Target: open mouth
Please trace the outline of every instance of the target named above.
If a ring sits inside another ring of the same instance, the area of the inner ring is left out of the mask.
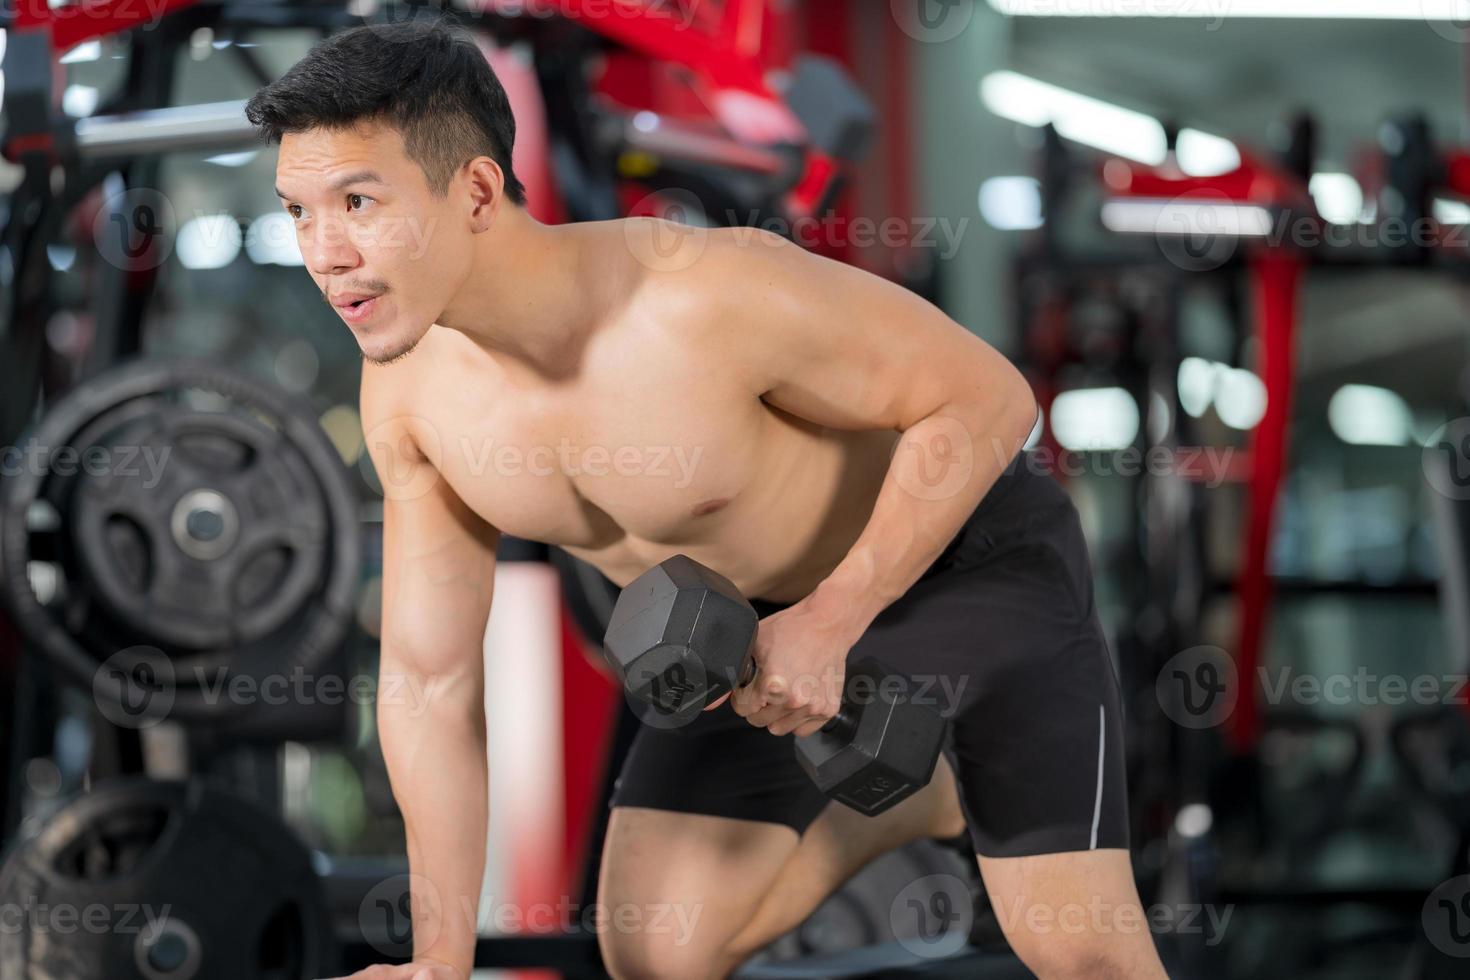
[[[360,322],[372,315],[380,297],[373,297],[356,301],[337,307],[343,317],[351,322]]]

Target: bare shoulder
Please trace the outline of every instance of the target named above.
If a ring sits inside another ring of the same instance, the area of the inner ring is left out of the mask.
[[[658,218],[634,218],[622,223],[633,272],[629,298],[645,328],[658,331],[661,341],[723,347],[739,342],[741,325],[758,319],[778,320],[790,314],[790,304],[802,301],[802,289],[844,267],[814,255],[779,235],[757,228],[698,228]]]
[[[641,305],[644,321],[656,324],[658,344],[676,349],[689,363],[714,363],[740,386],[810,419],[883,428],[920,417],[919,399],[911,393],[926,388],[959,391],[976,377],[993,372],[1016,374],[993,349],[930,302],[900,285],[861,268],[821,256],[772,233],[735,227],[717,230],[684,229],[677,247],[662,251],[662,265],[650,262],[642,291],[655,298]],[[856,412],[851,406],[859,400],[882,401],[882,411]]]
[[[696,279],[722,269],[745,265],[796,263],[811,266],[818,258],[784,237],[763,229],[748,227],[701,227],[655,217],[638,217],[620,220],[621,232],[633,260],[649,274],[683,278],[687,272]]]

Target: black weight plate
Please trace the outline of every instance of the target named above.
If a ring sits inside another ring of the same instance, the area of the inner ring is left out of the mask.
[[[143,467],[78,476],[70,518],[82,565],[94,574],[91,584],[111,611],[130,627],[150,635],[154,641],[198,649],[254,643],[282,626],[294,611],[308,602],[322,574],[330,532],[320,494],[313,492],[311,470],[297,451],[254,418],[220,413],[188,413],[166,407],[118,431],[106,447],[141,448],[166,461],[158,487]]]
[[[231,793],[205,784],[126,779],[103,785],[73,800],[56,813],[35,837],[16,846],[0,870],[0,906],[10,911],[9,927],[0,931],[0,976],[22,980],[65,977],[69,980],[300,980],[334,974],[337,963],[323,889],[306,848],[276,816]]]
[[[30,435],[37,461],[0,485],[0,594],[21,630],[57,665],[63,677],[100,695],[122,686],[95,683],[103,666],[122,650],[155,647],[172,663],[162,673],[169,714],[189,721],[219,718],[243,706],[222,695],[219,685],[233,678],[319,671],[347,633],[358,583],[359,545],[356,501],[345,466],[309,408],[284,393],[231,370],[202,362],[148,361],[122,365],[78,386],[53,405]],[[32,559],[54,561],[61,581],[51,596],[38,595],[27,571]],[[61,527],[45,532],[28,527],[27,515],[38,505],[60,514]],[[213,557],[206,549],[224,530],[219,512],[228,509],[237,519],[229,546]],[[72,472],[62,472],[63,454],[72,454]],[[107,465],[75,465],[91,457]]]

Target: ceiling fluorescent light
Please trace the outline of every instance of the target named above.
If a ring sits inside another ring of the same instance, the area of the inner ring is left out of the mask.
[[[1052,124],[1063,137],[1116,155],[1147,164],[1159,164],[1166,158],[1167,144],[1163,127],[1156,119],[1143,113],[1112,104],[1010,71],[997,71],[985,76],[980,82],[980,96],[985,106],[998,116],[1035,127]]]
[[[1272,230],[1271,214],[1265,209],[1254,205],[1239,205],[1227,202],[1184,200],[1119,199],[1106,202],[1101,209],[1101,221],[1109,230],[1122,233],[1201,237],[1212,236],[1265,238]]]

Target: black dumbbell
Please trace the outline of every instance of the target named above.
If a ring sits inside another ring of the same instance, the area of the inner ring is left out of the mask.
[[[642,716],[646,723],[676,729],[694,720],[700,711],[752,677],[758,614],[730,580],[680,554],[645,572],[623,589],[616,602],[605,635],[605,653],[628,694],[653,709]],[[911,701],[906,695],[904,679],[870,657],[848,665],[845,696],[839,712],[818,733],[796,739],[797,760],[825,795],[870,816],[893,806],[929,783],[942,745],[945,723],[938,713]]]

